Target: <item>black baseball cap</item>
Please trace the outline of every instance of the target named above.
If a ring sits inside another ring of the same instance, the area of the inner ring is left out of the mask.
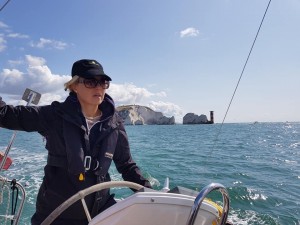
[[[75,62],[72,67],[72,77],[76,75],[83,78],[90,79],[95,77],[96,76],[101,76],[105,77],[106,80],[111,81],[112,79],[106,74],[104,72],[103,68],[101,64],[95,60],[91,59],[82,59]]]

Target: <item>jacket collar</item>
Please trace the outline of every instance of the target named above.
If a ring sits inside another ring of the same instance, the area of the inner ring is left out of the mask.
[[[72,92],[71,91],[69,95],[63,103],[55,102],[51,103],[55,108],[57,113],[66,120],[70,122],[74,123],[81,127],[84,123],[83,122],[83,118],[84,118],[82,113],[80,104],[77,97],[76,93]],[[99,106],[99,108],[102,112],[103,113],[101,121],[105,121],[110,119],[111,118],[112,118],[115,113],[115,107],[113,99],[107,94],[105,94],[104,99],[102,102]],[[114,119],[109,122],[113,127],[113,123],[117,121]]]

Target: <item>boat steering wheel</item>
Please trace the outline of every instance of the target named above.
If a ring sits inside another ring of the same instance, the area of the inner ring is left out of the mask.
[[[88,195],[101,190],[106,189],[117,187],[125,187],[137,190],[139,190],[143,188],[143,186],[132,182],[124,181],[109,181],[111,182],[106,182],[94,185],[90,187],[80,191],[68,199],[55,209],[41,224],[42,225],[49,225],[62,213],[72,205],[79,200],[81,200],[85,213],[89,222],[92,220],[84,198]]]

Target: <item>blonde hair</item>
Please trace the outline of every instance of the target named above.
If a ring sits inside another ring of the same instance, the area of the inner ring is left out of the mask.
[[[73,85],[79,78],[80,77],[76,75],[72,77],[72,79],[65,83],[64,86],[65,88],[64,89],[65,91],[69,89],[69,91],[73,91],[72,87],[72,83]]]

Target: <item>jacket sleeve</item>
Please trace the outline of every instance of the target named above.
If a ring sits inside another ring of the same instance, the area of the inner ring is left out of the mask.
[[[116,149],[114,156],[114,162],[119,173],[121,173],[124,180],[134,182],[149,188],[152,188],[150,183],[147,179],[143,177],[141,171],[132,158],[130,151],[130,149],[127,135],[124,129],[120,129],[119,132]]]
[[[46,126],[46,122],[45,117],[43,113],[41,113],[43,107],[29,106],[21,106],[3,105],[0,109],[0,127],[1,127],[13,130],[18,130],[30,132],[34,131],[38,131],[40,132],[44,130]]]

